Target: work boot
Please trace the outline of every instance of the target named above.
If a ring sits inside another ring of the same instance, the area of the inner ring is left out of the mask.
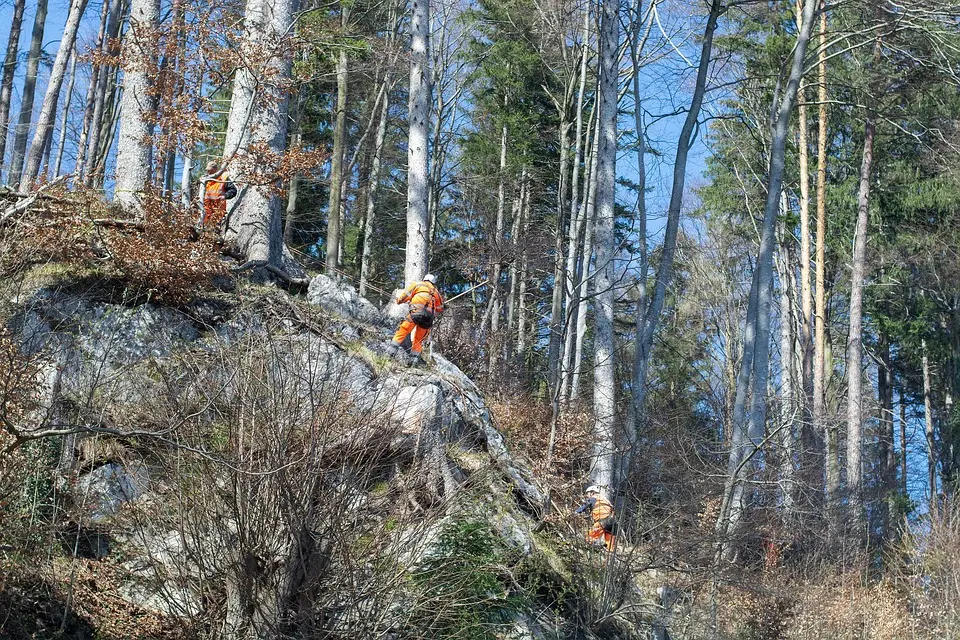
[[[400,354],[400,346],[396,343],[391,340],[388,343],[386,347],[385,352],[387,356],[393,358],[397,358]]]
[[[414,367],[419,367],[426,366],[426,362],[423,358],[421,354],[415,353],[411,353],[409,357],[409,366]]]

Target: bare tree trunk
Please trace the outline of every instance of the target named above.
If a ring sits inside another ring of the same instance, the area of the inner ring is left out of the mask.
[[[825,254],[827,222],[826,208],[827,148],[826,30],[827,24],[825,5],[821,4],[818,74],[818,157],[817,180],[817,231],[816,264],[815,329],[813,379],[813,421],[818,437],[824,438],[826,445],[825,469],[826,475],[826,499],[829,514],[833,511],[830,505],[837,501],[840,483],[835,432],[826,423],[826,345],[826,307],[827,297],[825,273],[826,269],[826,258]],[[812,475],[817,475],[816,470],[812,470]]]
[[[583,193],[577,193],[576,202],[570,203],[575,222],[571,221],[567,261],[567,276],[566,281],[572,288],[567,294],[567,304],[565,312],[566,323],[564,341],[561,360],[560,405],[566,407],[569,400],[574,368],[577,334],[576,329],[582,306],[586,304],[580,297],[583,278],[587,275],[583,268],[583,252],[581,244],[588,218],[587,205],[589,197],[589,189],[584,189]],[[587,157],[583,160],[584,182],[590,179],[594,171],[594,156],[592,152],[593,134],[596,128],[596,102],[589,117],[585,145]],[[578,161],[574,167],[573,183],[575,187],[580,170]],[[590,231],[592,235],[592,225]]]
[[[288,246],[293,246],[296,236],[296,226],[297,222],[296,213],[300,185],[299,175],[294,175],[290,180],[288,191],[283,232],[284,243]],[[301,144],[302,136],[300,126],[302,104],[299,91],[291,95],[289,109],[291,113],[290,120],[290,146],[295,148]]]
[[[518,259],[522,242],[526,241],[521,235],[528,185],[526,167],[521,172],[519,195],[514,203],[510,242],[511,248],[511,258],[508,277],[507,322],[506,338],[504,342],[504,361],[513,350],[511,344],[516,326],[516,313],[517,309],[516,300],[519,293],[520,284],[519,279],[520,267]]]
[[[877,506],[879,513],[881,535],[884,540],[893,539],[896,526],[891,521],[890,503],[897,491],[896,475],[897,471],[894,443],[894,424],[893,401],[894,382],[889,338],[881,332],[879,350],[879,360],[877,368],[878,392],[881,410],[879,423],[878,456],[882,494]]]
[[[389,115],[389,96],[392,85],[391,75],[388,69],[384,80],[385,92],[381,108],[374,145],[373,156],[368,181],[366,215],[364,226],[364,241],[362,250],[359,292],[361,296],[366,296],[372,268],[377,198],[381,173],[382,159],[386,136],[386,132]]]
[[[344,148],[346,144],[346,107],[349,69],[346,49],[341,48],[338,54],[336,69],[337,81],[337,102],[335,124],[333,134],[333,146],[331,163],[329,201],[328,212],[325,269],[328,276],[337,278],[341,260],[340,250],[341,242],[341,224],[340,217],[342,193]],[[341,3],[341,27],[345,28],[349,20],[350,10]]]
[[[66,91],[66,98],[63,110],[61,126],[58,142],[58,149],[53,169],[53,176],[56,177],[60,175],[69,120],[69,115],[71,110],[73,91],[76,77],[77,57],[77,51],[75,45],[71,56],[70,75]]]
[[[846,444],[849,511],[857,532],[863,528],[863,481],[862,456],[863,452],[862,331],[862,302],[865,271],[865,252],[867,240],[869,205],[873,155],[873,146],[875,127],[872,112],[867,113],[858,198],[858,214],[853,247],[850,304],[850,324],[847,345],[847,371],[848,391],[847,414],[847,440]]]
[[[600,90],[599,129],[596,186],[597,210],[595,227],[597,244],[596,267],[596,295],[594,305],[595,330],[594,347],[594,451],[590,478],[602,486],[613,488],[614,475],[616,400],[614,309],[616,281],[614,262],[616,255],[616,243],[614,235],[617,139],[618,77],[617,69],[619,25],[617,0],[603,0],[600,41]]]
[[[803,407],[809,417],[813,384],[812,361],[813,354],[811,325],[813,312],[810,265],[811,250],[810,245],[810,222],[809,218],[810,190],[808,132],[808,120],[806,100],[806,89],[802,80],[798,92],[799,168],[800,188],[800,228],[801,252],[800,267],[801,289],[801,327],[800,344],[802,352],[802,388],[804,400]],[[801,20],[802,5],[798,0],[797,9],[797,20]]]
[[[712,0],[708,20],[705,28],[697,76],[690,107],[679,136],[673,170],[673,180],[660,263],[657,272],[653,296],[642,320],[643,330],[637,339],[634,368],[633,393],[633,402],[635,418],[642,421],[644,413],[646,383],[655,335],[668,288],[673,278],[673,265],[676,249],[685,184],[688,153],[694,142],[694,137],[706,87],[706,81],[712,55],[713,38],[723,6],[722,0]]]
[[[931,393],[930,370],[926,340],[922,339],[922,366],[925,434],[927,447],[927,458],[929,510],[932,514],[938,512],[937,487],[937,452],[936,447]]]
[[[429,0],[413,0],[410,25],[411,35],[409,102],[408,177],[407,208],[406,251],[404,278],[408,284],[422,277],[429,265],[427,250],[429,229],[428,192],[428,148],[429,114],[431,99],[430,73],[428,53],[429,49],[430,21]]]
[[[558,367],[556,384],[559,388],[559,405],[566,406],[568,390],[570,372],[570,363],[573,346],[573,332],[570,323],[577,305],[575,294],[577,283],[576,269],[578,248],[584,223],[584,212],[580,204],[579,184],[580,166],[583,161],[583,113],[589,49],[588,45],[590,30],[589,7],[584,7],[583,42],[580,52],[579,84],[575,111],[575,119],[574,156],[571,175],[570,218],[568,223],[566,265],[563,279],[564,295],[566,302],[564,314],[564,324],[561,328],[560,347],[558,354]]]
[[[578,301],[573,348],[569,400],[578,401],[583,367],[583,349],[587,331],[588,298],[592,283],[596,293],[595,272],[590,270],[593,257],[596,220],[596,193],[598,181],[597,175],[601,129],[601,123],[598,110],[589,174],[585,181],[586,197],[583,207],[585,211],[586,225],[583,242],[583,251],[581,256],[580,277],[576,296]]]
[[[630,51],[632,67],[632,83],[634,106],[634,120],[637,142],[637,209],[636,213],[639,260],[637,280],[637,299],[635,307],[635,349],[631,385],[633,428],[627,429],[631,452],[637,435],[642,429],[638,422],[644,415],[646,373],[641,344],[645,326],[648,301],[647,292],[647,282],[649,270],[649,261],[647,245],[646,174],[645,160],[646,152],[639,74],[640,69],[639,58],[641,46],[640,38],[641,16],[637,15],[633,17],[633,32],[630,44]]]
[[[518,301],[518,333],[516,353],[520,366],[524,367],[526,361],[527,343],[528,310],[527,301],[527,282],[529,275],[529,243],[526,239],[529,232],[531,209],[531,187],[528,179],[525,191],[525,197],[521,214],[523,219],[521,231],[522,242],[520,252],[520,263]]]
[[[27,63],[26,72],[21,99],[18,123],[15,129],[13,153],[8,176],[8,182],[17,186],[23,170],[27,140],[31,124],[35,97],[36,83],[42,49],[45,24],[48,6],[48,0],[38,0]]]
[[[33,181],[38,175],[46,148],[51,139],[55,122],[57,105],[64,78],[73,49],[79,24],[87,4],[87,0],[72,0],[61,41],[51,72],[25,168],[20,179],[21,187],[25,190],[30,190]]]
[[[548,350],[548,388],[553,391],[560,378],[560,361],[564,324],[562,320],[566,275],[564,271],[565,260],[563,251],[566,214],[567,175],[569,170],[569,132],[572,124],[568,120],[567,106],[569,101],[565,95],[563,107],[557,110],[560,119],[559,128],[560,159],[557,198],[557,214],[555,233],[553,289],[551,298],[550,327]]]
[[[107,96],[114,94],[110,89],[111,71],[112,67],[105,65],[94,65],[95,72],[91,77],[90,89],[88,93],[89,127],[84,127],[88,132],[86,138],[81,134],[81,150],[84,160],[81,165],[84,185],[91,186],[98,177],[97,167],[100,163],[100,151],[103,144],[104,133],[109,136],[109,119],[105,113],[112,103]],[[119,36],[121,25],[121,10],[124,0],[111,0],[108,13],[105,13],[98,39],[98,47],[104,56],[112,52],[112,41]]]
[[[903,496],[908,496],[907,477],[908,468],[907,459],[907,439],[906,435],[907,429],[907,423],[906,410],[907,404],[902,387],[899,394],[899,430],[900,452],[900,490]]]
[[[258,87],[261,94],[255,97],[250,82],[251,70],[239,72],[234,85],[245,95],[231,105],[231,127],[238,130],[248,120],[253,126],[242,135],[235,133],[238,152],[246,152],[250,145],[263,145],[278,156],[286,150],[288,91],[285,85],[291,76],[292,64],[288,43],[297,5],[296,0],[284,0],[274,3],[267,0],[248,0],[245,18],[245,28],[253,48],[266,47],[272,54],[265,64]],[[268,267],[291,268],[284,260],[281,222],[282,198],[272,184],[248,184],[241,186],[224,240],[232,243],[249,262],[263,264]]]
[[[792,307],[794,295],[792,283],[794,275],[791,253],[786,244],[790,241],[782,238],[778,253],[778,278],[780,282],[780,365],[781,365],[779,438],[780,450],[780,480],[783,506],[787,516],[791,516],[796,506],[795,447],[794,425],[803,423],[798,420],[793,378],[794,344]],[[781,207],[786,210],[785,193]]]
[[[9,119],[14,80],[19,49],[19,42],[23,19],[25,0],[14,0],[8,44],[4,61],[2,80],[0,84],[0,165],[3,165],[9,128]]]
[[[111,150],[117,136],[117,131],[124,88],[119,81],[121,68],[119,66],[112,69],[111,78],[109,82],[110,88],[108,93],[109,97],[107,101],[108,107],[105,111],[101,127],[104,134],[100,136],[101,141],[99,147],[93,151],[91,169],[89,175],[92,186],[102,187],[105,179],[106,167]]]
[[[494,258],[492,269],[493,274],[490,284],[490,295],[481,328],[481,335],[496,334],[499,328],[500,316],[500,282],[502,274],[502,258],[500,251],[505,225],[505,204],[506,196],[505,189],[508,133],[507,126],[503,125],[501,132],[496,228],[492,251]],[[490,358],[493,363],[493,356],[491,352]],[[486,329],[488,325],[490,329],[488,333]]]
[[[757,264],[756,309],[756,329],[752,364],[744,358],[741,367],[752,365],[753,393],[749,424],[739,423],[734,425],[733,446],[728,465],[728,476],[724,502],[718,522],[723,541],[723,555],[729,558],[733,549],[729,535],[737,530],[744,510],[743,495],[753,453],[760,448],[766,424],[766,396],[769,365],[769,330],[772,287],[772,267],[774,244],[774,227],[779,210],[787,139],[792,111],[795,103],[817,0],[805,0],[801,27],[798,33],[789,78],[776,111],[777,119],[772,125],[772,142],[770,154],[768,180],[760,247]]]
[[[153,163],[153,145],[152,141],[154,114],[157,107],[156,97],[153,92],[157,50],[156,41],[160,16],[160,0],[133,0],[131,5],[130,26],[123,46],[124,89],[120,105],[119,123],[120,133],[117,155],[117,166],[123,169],[117,173],[114,199],[122,208],[142,215],[141,196],[150,183]]]

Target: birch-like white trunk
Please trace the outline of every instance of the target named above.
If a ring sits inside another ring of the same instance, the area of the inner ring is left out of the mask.
[[[338,54],[336,67],[337,87],[337,100],[335,121],[333,133],[333,144],[331,161],[330,188],[328,203],[328,212],[325,271],[328,276],[337,278],[341,259],[340,251],[341,241],[341,212],[344,176],[344,150],[346,143],[346,112],[347,90],[349,75],[347,51],[342,48]],[[341,8],[341,27],[345,26],[349,13],[349,9]]]
[[[71,3],[61,42],[51,70],[49,80],[24,170],[20,180],[22,190],[29,190],[34,179],[38,176],[46,149],[52,138],[59,98],[63,82],[73,50],[79,25],[87,5],[87,0],[73,0]]]
[[[0,82],[0,164],[2,166],[5,154],[13,87],[19,49],[19,41],[22,28],[25,0],[15,0],[12,15],[7,47],[4,62],[2,78]]]
[[[783,507],[789,516],[795,507],[795,494],[797,486],[795,474],[795,425],[802,424],[802,420],[797,419],[793,377],[794,365],[793,298],[793,268],[791,253],[785,243],[791,241],[782,239],[779,247],[777,264],[780,287],[780,362],[781,368],[779,436],[778,440],[780,457],[780,487]],[[784,194],[782,208],[787,209]]]
[[[382,160],[389,114],[389,89],[393,86],[389,70],[384,80],[386,90],[381,105],[381,109],[374,142],[374,147],[367,190],[366,213],[364,227],[364,239],[362,251],[359,290],[361,296],[367,296],[372,266],[374,239],[376,224],[376,209],[382,165]]]
[[[873,161],[873,146],[875,127],[872,113],[868,113],[866,120],[858,197],[858,214],[853,247],[850,304],[849,308],[850,322],[847,345],[847,370],[848,392],[847,415],[847,485],[850,515],[859,528],[863,518],[863,452],[862,329],[862,307],[871,180]]]
[[[18,120],[14,133],[14,144],[8,179],[11,184],[17,185],[23,170],[27,141],[31,124],[35,97],[36,84],[43,41],[48,4],[48,0],[38,0],[33,28],[31,36],[31,44],[28,55]]]
[[[124,41],[121,63],[124,73],[124,88],[120,104],[119,136],[116,162],[118,169],[116,178],[114,200],[124,209],[138,215],[142,213],[141,199],[151,180],[153,164],[153,146],[152,139],[154,114],[156,110],[156,97],[153,90],[157,51],[157,33],[159,29],[160,0],[133,0],[131,4],[130,25]]]
[[[262,145],[278,156],[286,150],[289,91],[287,84],[291,76],[292,62],[288,45],[297,4],[296,0],[247,0],[245,26],[249,47],[264,47],[272,53],[260,74],[258,95],[254,95],[251,69],[239,74],[235,82],[235,96],[240,95],[231,105],[231,129],[237,153],[245,153],[251,145]],[[224,236],[248,261],[281,268],[285,267],[281,224],[283,200],[275,184],[244,184],[244,175],[237,175],[240,190],[230,217],[230,224]],[[251,123],[248,131],[238,131],[247,122]]]
[[[922,351],[922,369],[925,438],[927,447],[927,472],[929,509],[930,513],[938,513],[937,488],[937,453],[935,437],[930,369],[927,344],[924,338],[921,343]]]
[[[572,338],[573,342],[572,363],[570,380],[569,402],[578,401],[582,374],[583,348],[587,330],[588,297],[590,293],[591,284],[595,286],[594,278],[595,274],[591,269],[594,247],[596,211],[597,166],[600,140],[600,121],[597,117],[595,135],[586,187],[585,200],[583,206],[586,222],[583,241],[583,249],[579,268],[580,276],[576,295],[578,303],[575,326]]]
[[[62,114],[62,119],[60,133],[58,141],[58,149],[53,168],[52,176],[56,177],[60,175],[69,120],[69,115],[71,111],[73,92],[76,78],[77,56],[76,46],[75,45],[71,57],[69,82],[66,91],[66,98]]]
[[[429,216],[428,203],[428,151],[429,115],[431,100],[431,90],[429,64],[430,11],[429,0],[412,0],[410,27],[411,35],[409,98],[408,173],[406,236],[406,250],[404,276],[406,284],[414,282],[426,273],[428,266]]]
[[[600,91],[599,128],[596,185],[597,209],[595,227],[597,248],[596,255],[596,295],[594,303],[595,331],[594,344],[594,387],[593,391],[594,427],[594,452],[590,479],[602,486],[612,488],[614,480],[616,398],[614,312],[616,277],[614,261],[616,252],[614,231],[617,140],[618,74],[617,62],[619,28],[617,0],[603,0],[602,7],[600,54]]]
[[[86,186],[92,186],[95,180],[103,177],[97,174],[97,168],[100,164],[104,135],[110,135],[109,111],[112,104],[110,97],[114,93],[110,90],[111,78],[115,76],[114,69],[106,65],[96,65],[95,70],[95,81],[91,78],[90,92],[91,100],[87,103],[90,114],[90,120],[86,138],[81,134],[82,171],[83,181]],[[121,29],[121,11],[124,0],[111,0],[98,37],[99,48],[103,56],[111,53],[111,41],[118,37]]]

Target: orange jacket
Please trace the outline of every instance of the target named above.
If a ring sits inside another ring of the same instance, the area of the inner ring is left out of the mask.
[[[612,516],[614,510],[612,505],[609,501],[602,497],[596,497],[591,513],[591,518],[595,523],[605,518]]]
[[[219,174],[213,174],[213,176],[205,177],[204,199],[221,199],[223,196],[226,183],[230,179],[225,171]]]
[[[425,308],[431,310],[437,314],[442,313],[444,309],[442,296],[436,287],[431,282],[421,281],[412,284],[404,290],[397,300],[399,304],[409,302],[412,310],[419,308]]]

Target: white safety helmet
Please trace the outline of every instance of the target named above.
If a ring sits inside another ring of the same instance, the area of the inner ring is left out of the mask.
[[[423,277],[423,281],[428,282],[435,284],[436,282],[436,276],[432,274],[428,273]]]
[[[601,488],[596,485],[590,485],[585,489],[585,493],[589,494],[590,493],[594,493],[601,494],[602,492]]]

